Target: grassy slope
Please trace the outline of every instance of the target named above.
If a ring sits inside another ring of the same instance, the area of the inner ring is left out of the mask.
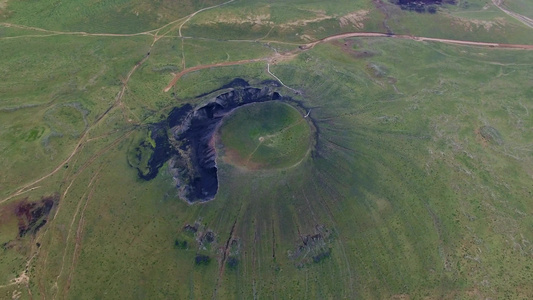
[[[533,5],[530,1],[524,0],[510,0],[503,2],[505,3],[505,7],[514,12],[521,14],[530,18],[533,18]]]
[[[531,287],[532,224],[531,187],[531,117],[531,53],[386,39],[357,39],[353,50],[372,53],[362,58],[333,44],[324,44],[270,69],[286,84],[305,93],[296,97],[312,110],[319,132],[316,151],[295,169],[245,173],[220,163],[220,191],[215,201],[190,207],[178,199],[165,167],[154,181],[141,183],[127,163],[126,154],[137,128],[157,120],[174,105],[181,105],[194,96],[214,89],[237,76],[256,82],[270,78],[263,63],[213,69],[187,74],[168,95],[161,91],[171,78],[170,73],[181,70],[182,40],[172,38],[175,32],[154,45],[151,56],[131,78],[121,106],[111,110],[96,126],[94,121],[112,104],[121,87],[120,79],[147,53],[152,37],[97,37],[63,36],[2,40],[2,86],[0,142],[4,155],[0,163],[7,171],[0,182],[3,197],[23,184],[48,173],[70,154],[79,139],[80,117],[85,113],[91,139],[82,146],[67,168],[40,182],[36,190],[23,194],[33,200],[58,191],[62,196],[56,217],[35,237],[26,238],[21,249],[1,249],[0,276],[3,284],[18,275],[34,252],[38,253],[30,263],[30,289],[34,297],[83,298],[237,298],[264,297],[324,298],[359,297],[381,299],[403,294],[416,298],[528,297],[533,294]],[[147,21],[130,28],[126,16],[123,27],[101,20],[83,25],[89,14],[43,18],[40,14],[54,14],[45,4],[29,11],[17,9],[8,21],[63,30],[148,30],[154,27],[150,12],[141,17]],[[190,39],[183,43],[187,66],[268,55],[272,50],[253,43],[217,42],[215,47],[208,41]],[[331,232],[325,244],[332,254],[317,263],[302,263],[288,255],[302,245],[302,237],[316,234],[320,224]],[[429,16],[402,13],[396,23],[416,33],[492,41],[503,36],[479,35],[475,32],[437,33]],[[194,235],[183,232],[183,226],[197,221],[215,233],[215,242],[198,249]],[[223,265],[220,251],[232,238],[238,242],[228,253],[239,261],[234,269]],[[291,14],[277,16],[276,23],[303,17],[290,4],[272,3],[278,14],[286,4]],[[491,126],[500,133],[503,144],[483,139],[479,131],[482,126]],[[13,222],[0,224],[0,241],[13,239],[16,232]],[[505,41],[526,41],[524,28],[512,26]],[[225,38],[263,33],[241,28],[242,32],[223,31]],[[192,24],[184,32],[190,36],[213,29]],[[7,297],[16,289],[28,296],[23,284],[0,288]],[[209,265],[194,265],[196,253],[211,256]],[[63,137],[46,138],[54,127],[65,131]],[[185,250],[174,245],[176,239],[189,241]],[[316,1],[308,8],[334,9]],[[244,1],[226,9],[247,9]],[[11,29],[5,35],[29,34]],[[10,2],[11,7],[29,5],[24,2]],[[314,24],[300,30],[314,32]],[[354,5],[354,11],[369,4]]]
[[[344,159],[354,159],[355,166],[367,162],[364,166],[351,168],[360,171],[375,181],[363,180],[361,201],[370,207],[368,215],[376,218],[368,232],[377,231],[391,239],[382,246],[366,250],[371,258],[380,249],[385,252],[380,264],[382,273],[370,277],[386,276],[391,280],[377,281],[392,283],[404,282],[405,286],[429,284],[425,288],[419,287],[413,290],[421,290],[433,285],[434,291],[465,288],[487,280],[491,284],[481,290],[488,292],[490,286],[513,293],[530,293],[523,275],[527,274],[528,265],[500,263],[499,257],[514,254],[515,259],[525,262],[525,254],[516,249],[512,241],[527,234],[524,230],[532,220],[521,213],[532,210],[528,203],[527,179],[531,171],[529,150],[526,145],[531,142],[531,136],[524,128],[529,108],[526,99],[529,92],[523,81],[528,75],[530,66],[526,59],[520,62],[513,62],[506,51],[489,52],[474,48],[457,48],[439,45],[424,46],[413,42],[392,43],[385,41],[374,46],[361,45],[382,53],[359,64],[349,64],[346,55],[339,55],[327,61],[340,62],[333,66],[336,83],[343,76],[353,92],[344,94],[354,94],[353,117],[346,112],[337,114],[347,116],[330,118],[336,114],[324,112],[327,117],[322,132],[335,145],[350,149]],[[475,131],[481,125],[492,125],[505,135],[509,135],[509,145],[484,144]],[[359,79],[369,62],[378,64],[396,79],[397,94],[385,78]],[[279,70],[277,75],[290,81],[285,83],[301,89],[295,72],[287,65],[285,77]],[[380,213],[380,204],[385,200],[391,208],[391,217]],[[417,53],[416,64],[400,53]],[[332,106],[345,108],[347,104],[332,102]],[[509,278],[500,278],[497,272],[507,272]],[[331,46],[324,46],[325,53],[333,53]],[[489,229],[485,227],[487,219],[492,220]],[[353,70],[346,70],[348,65],[355,65]],[[413,263],[396,263],[407,259]],[[504,71],[513,65],[512,73]],[[378,242],[378,238],[370,238],[370,242]],[[391,293],[401,292],[398,286]],[[321,65],[317,69],[323,70],[327,66]],[[309,95],[325,95],[315,92]],[[432,283],[441,281],[442,286]],[[446,278],[455,282],[451,285]],[[355,179],[347,182],[360,182]]]
[[[123,39],[120,44],[108,38],[81,38],[59,36],[40,39],[23,38],[3,41],[2,71],[0,87],[4,92],[2,99],[0,113],[3,126],[0,132],[0,144],[3,152],[2,165],[12,171],[3,175],[1,181],[3,196],[22,182],[45,174],[67,157],[87,125],[92,124],[114,101],[120,87],[120,80],[146,51],[147,38],[140,37]],[[72,127],[61,123],[66,113],[82,120]],[[42,161],[41,168],[33,168],[35,161]]]
[[[122,0],[115,0],[111,1],[71,1],[67,2],[41,1],[37,3],[24,1],[9,1],[3,15],[0,20],[4,22],[36,27],[40,27],[50,30],[81,31],[95,33],[135,33],[155,29],[167,23],[186,16],[202,8],[219,4],[225,2],[214,0],[190,1],[177,1],[159,0],[150,2],[137,0],[132,1]]]
[[[523,148],[531,143],[531,135],[515,126],[527,128],[526,113],[525,90],[518,88],[530,68],[518,65],[503,66],[517,53],[510,51],[488,52],[480,49],[435,45],[428,46],[415,42],[384,40],[360,42],[359,47],[382,53],[371,58],[354,60],[330,45],[324,45],[297,61],[276,67],[273,71],[288,84],[306,90],[305,103],[310,106],[323,104],[313,112],[321,131],[316,156],[295,169],[275,172],[242,173],[226,165],[221,166],[221,190],[216,200],[207,204],[189,207],[177,200],[165,175],[150,183],[136,183],[135,173],[124,164],[124,145],[106,159],[85,216],[86,229],[70,295],[96,290],[120,293],[129,297],[141,297],[149,295],[155,286],[162,291],[159,297],[195,295],[200,298],[211,297],[219,279],[217,294],[221,297],[232,295],[299,295],[340,297],[355,294],[376,299],[404,293],[414,297],[480,294],[488,296],[528,294],[527,260],[529,233],[522,229],[530,226],[531,207],[528,203],[525,177],[531,160]],[[336,233],[330,244],[333,253],[329,259],[299,269],[286,253],[299,245],[299,235],[314,234],[316,224],[324,225]],[[225,269],[220,280],[215,248],[224,245],[235,221],[234,235],[240,242],[239,264],[236,270]],[[206,250],[196,249],[193,237],[184,236],[182,226],[199,220],[217,234],[217,245]],[[485,144],[476,134],[477,127],[488,124],[496,127],[506,141],[504,145]],[[417,51],[427,62],[425,67],[387,54]],[[368,63],[379,64],[396,81],[397,95],[388,77],[374,77]],[[214,260],[207,266],[194,266],[194,256],[197,252],[211,255]],[[188,251],[173,247],[175,238],[190,240]],[[506,93],[506,102],[498,93],[503,83],[515,92]],[[129,186],[127,194],[110,192],[114,186]],[[54,273],[51,262],[49,257],[46,272]],[[502,256],[521,263],[500,262]],[[161,279],[174,278],[169,285],[161,284]],[[62,275],[59,286],[65,286],[67,275]],[[82,197],[78,196],[72,202],[72,211]],[[503,67],[505,75],[497,77]]]

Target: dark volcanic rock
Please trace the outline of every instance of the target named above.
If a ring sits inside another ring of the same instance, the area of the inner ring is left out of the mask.
[[[152,179],[156,177],[160,168],[171,156],[172,150],[165,127],[158,124],[152,128],[151,137],[155,142],[156,147],[152,149],[152,154],[148,162],[148,173],[143,173],[143,171],[137,168],[139,177],[147,181]],[[140,146],[151,147],[151,145],[142,145]]]
[[[391,0],[391,2],[399,6],[403,10],[416,11],[414,12],[422,13],[427,12],[433,14],[437,12],[437,7],[444,4],[448,4],[455,5],[457,0]]]
[[[190,203],[208,201],[214,198],[218,190],[218,183],[215,147],[213,137],[223,117],[236,108],[243,105],[251,103],[278,100],[282,98],[280,94],[272,91],[268,88],[260,88],[247,87],[239,89],[234,89],[217,97],[207,104],[193,111],[178,124],[172,127],[173,139],[181,146],[170,162],[170,168],[179,190],[180,197]]]

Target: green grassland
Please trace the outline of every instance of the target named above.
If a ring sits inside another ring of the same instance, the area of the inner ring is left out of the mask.
[[[513,0],[511,1],[509,0],[504,2],[504,7],[512,11],[528,17],[533,19],[533,5],[530,1],[522,0]]]
[[[471,6],[444,7],[435,15],[406,12],[386,4],[388,16],[369,1],[235,1],[172,24],[157,34],[149,31],[223,1],[111,1],[94,3],[41,1],[0,1],[1,22],[65,31],[61,33],[0,26],[0,161],[3,170],[0,181],[0,298],[30,299],[210,299],[290,298],[295,299],[527,299],[532,297],[533,206],[531,202],[533,167],[532,71],[533,52],[384,38],[355,38],[324,43],[268,67],[286,85],[272,89],[297,101],[306,111],[293,109],[281,103],[265,120],[258,117],[260,105],[243,106],[220,128],[224,145],[241,149],[249,137],[258,142],[252,131],[275,119],[278,127],[298,123],[290,133],[302,138],[294,147],[282,139],[281,145],[299,152],[270,170],[243,170],[221,156],[217,159],[219,187],[215,200],[192,206],[180,200],[167,164],[152,181],[142,181],[130,164],[137,156],[131,154],[131,145],[146,141],[146,151],[155,146],[148,129],[155,123],[163,121],[175,106],[204,104],[224,91],[214,91],[239,76],[256,86],[273,77],[267,71],[267,61],[205,69],[185,74],[168,93],[162,91],[175,74],[190,67],[236,60],[267,58],[279,51],[292,51],[307,40],[350,31],[385,31],[383,20],[397,33],[490,42],[532,43],[531,30],[491,7],[483,9],[487,1],[471,1]],[[60,197],[40,231],[20,237],[15,207],[25,199],[33,203],[56,193]],[[362,27],[340,25],[343,15],[368,9]],[[493,21],[501,16],[505,21],[486,29],[483,24],[450,23],[450,19]],[[126,36],[98,36],[64,32],[146,33]],[[238,18],[254,20],[264,14],[263,24],[221,22]],[[136,164],[145,165],[147,157],[143,152]],[[312,144],[302,142],[317,131]],[[298,21],[324,18],[314,23]],[[283,110],[288,118],[281,123]]]
[[[219,4],[223,2],[214,0],[190,1],[181,1],[177,2],[168,0],[144,1],[112,0],[114,1],[71,1],[67,2],[47,1],[40,1],[36,3],[25,1],[7,1],[1,21],[23,25],[37,27],[43,27],[50,30],[81,31],[95,33],[101,32],[118,33],[133,33],[155,29],[176,19],[184,17],[202,8]]]
[[[311,134],[309,126],[299,111],[286,104],[278,102],[267,102],[248,105],[238,109],[228,116],[220,130],[220,138],[225,152],[236,152],[235,163],[239,166],[263,169],[290,167],[298,163],[307,155],[311,142]]]

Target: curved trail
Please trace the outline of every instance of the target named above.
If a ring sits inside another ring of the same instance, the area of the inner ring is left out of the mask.
[[[296,93],[296,94],[300,94],[301,92],[290,87],[286,85],[274,74],[270,71],[270,63],[267,63],[267,72],[278,81],[279,81],[280,84]]]
[[[533,19],[530,18],[515,12],[509,10],[503,7],[504,0],[492,0],[492,3],[498,8],[506,14],[510,16],[519,21],[530,28],[533,28]]]
[[[211,68],[216,67],[239,65],[250,63],[258,62],[262,61],[266,61],[268,59],[262,58],[258,59],[252,59],[227,62],[218,63],[205,65],[201,65],[184,69],[184,70],[176,74],[172,80],[167,86],[164,90],[164,92],[168,92],[177,82],[181,77],[188,73],[193,72],[199,70]]]
[[[0,23],[0,27],[1,26],[9,28],[13,28],[43,32],[52,34],[57,35],[71,35],[92,36],[96,36],[119,37],[127,37],[143,35],[154,35],[152,33],[161,29],[156,29],[148,31],[136,33],[129,34],[111,33],[90,33],[81,31],[73,32],[67,31],[63,31],[49,30],[41,28],[28,26],[9,23]],[[12,38],[19,37],[21,36],[9,37]],[[164,26],[165,28],[168,24]]]
[[[300,45],[298,49],[284,53],[277,53],[274,55],[269,57],[256,59],[251,59],[228,62],[209,64],[187,68],[176,74],[169,84],[164,88],[163,92],[168,92],[179,80],[183,76],[192,72],[204,69],[226,66],[239,65],[262,61],[268,61],[268,73],[273,75],[270,71],[270,63],[275,63],[280,60],[286,59],[290,59],[296,56],[300,53],[311,49],[315,46],[322,43],[345,38],[360,37],[393,38],[421,41],[435,42],[458,45],[508,49],[533,50],[533,45],[519,44],[508,44],[485,42],[480,42],[459,40],[438,38],[422,37],[407,35],[399,35],[375,32],[354,32],[350,33],[346,33],[333,35],[304,45]],[[277,77],[275,78],[281,82]]]
[[[128,73],[126,78],[122,79],[122,87],[116,97],[114,102],[103,114],[98,117],[94,123],[84,131],[70,155],[55,168],[50,173],[46,174],[41,177],[23,185],[13,193],[0,200],[1,204],[15,197],[39,187],[32,187],[36,184],[55,174],[75,156],[82,147],[84,143],[88,141],[88,133],[112,110],[117,107],[124,109],[125,107],[122,99],[127,89],[128,82],[137,69],[149,58],[149,54],[155,43],[175,28],[171,27],[166,33],[159,35],[159,32],[170,26],[183,21],[180,25],[179,29],[181,35],[181,26],[190,20],[194,16],[203,11],[224,5],[232,2],[236,0],[230,0],[230,1],[217,5],[201,9],[186,16],[175,20],[164,25],[158,28],[143,32],[128,34],[100,33],[75,32],[51,30],[35,27],[2,22],[0,26],[50,33],[42,36],[67,35],[90,36],[123,37],[127,37],[145,35],[153,36],[154,38],[147,55],[144,56],[143,59],[136,63]],[[8,38],[14,38],[25,37],[25,35],[21,36],[7,37]],[[235,64],[240,64],[245,62],[233,62]],[[228,61],[228,66],[233,63]],[[202,69],[200,66],[195,69]]]
[[[99,125],[108,113],[116,108],[127,108],[122,100],[128,87],[128,83],[131,77],[135,72],[150,56],[150,52],[157,41],[176,28],[173,25],[182,21],[180,28],[188,21],[197,14],[205,10],[224,5],[235,0],[231,0],[216,6],[201,9],[187,16],[175,20],[155,29],[143,32],[130,34],[98,33],[58,31],[22,25],[7,23],[0,23],[0,27],[10,27],[41,32],[45,34],[39,35],[25,35],[0,38],[1,39],[28,37],[41,37],[61,35],[117,37],[128,37],[146,35],[154,37],[147,54],[130,69],[125,78],[122,79],[122,87],[116,96],[114,101],[109,108],[102,113],[94,122],[94,123],[86,128],[79,138],[73,150],[67,158],[61,162],[50,172],[30,182],[18,187],[16,191],[0,200],[0,204],[6,202],[15,197],[27,192],[40,188],[40,186],[33,186],[57,173],[76,156],[86,143],[92,140],[89,135],[92,129]],[[82,172],[99,157],[113,147],[125,137],[133,131],[129,130],[126,134],[118,138],[108,146],[94,155],[82,165],[81,169],[75,174],[61,197],[64,198],[77,177]],[[29,271],[29,266],[40,251],[36,251],[27,262],[25,269],[20,276],[12,280],[7,285],[0,285],[0,289],[17,284],[25,284],[31,299],[32,295],[29,285],[30,280]],[[74,267],[74,262],[73,260],[65,288],[67,293]],[[81,228],[83,219],[81,219],[78,225],[77,236],[81,234]],[[76,241],[74,249],[79,251],[79,241]],[[86,207],[89,199],[88,198],[82,211],[82,218]],[[40,240],[48,232],[48,228],[43,234],[38,237]],[[59,204],[53,219],[57,216],[60,207]],[[57,286],[57,280],[61,275],[62,270],[57,277],[55,285]],[[43,291],[42,283],[39,283],[39,289]],[[158,34],[165,29],[166,33]],[[61,264],[61,271],[64,267],[64,263]],[[74,222],[76,215],[71,221]]]
[[[209,7],[201,9],[189,15],[185,21],[179,26],[178,33],[179,33],[179,37],[183,37],[182,34],[182,28],[185,23],[186,23],[197,14],[202,12],[208,10],[222,6],[230,3],[236,1],[234,0],[229,0],[229,1],[216,5]]]
[[[49,173],[31,182],[26,184],[21,187],[14,193],[1,200],[0,199],[0,204],[9,200],[17,196],[30,190],[29,188],[38,183],[55,174],[62,169],[64,165],[68,163],[79,151],[87,140],[88,134],[91,130],[93,128],[98,125],[101,121],[111,110],[115,108],[124,106],[122,100],[123,97],[127,88],[127,85],[131,77],[138,67],[144,63],[149,56],[147,55],[131,69],[123,81],[123,85],[119,93],[117,94],[115,102],[98,118],[96,120],[93,125],[92,125],[86,129],[79,139],[78,142],[69,156],[63,161],[53,170]]]

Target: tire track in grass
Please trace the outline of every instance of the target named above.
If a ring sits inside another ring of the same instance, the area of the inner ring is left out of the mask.
[[[54,169],[49,173],[31,182],[26,184],[21,187],[14,193],[1,200],[0,203],[1,204],[23,193],[28,192],[31,187],[36,184],[50,177],[55,174],[63,168],[83,147],[82,147],[87,140],[89,132],[99,124],[109,112],[118,106],[122,106],[122,98],[125,92],[130,78],[137,69],[143,63],[148,59],[149,55],[147,55],[132,68],[123,82],[123,86],[120,92],[117,94],[115,102],[102,114],[97,118],[93,124],[84,131],[70,155],[63,161]]]
[[[62,258],[60,271],[56,278],[52,288],[56,289],[56,293],[52,299],[56,299],[58,295],[59,291],[59,286],[58,282],[63,272],[66,258],[69,246],[69,240],[70,240],[73,227],[81,208],[82,200],[87,194],[87,189],[78,202],[74,215],[71,220],[68,231]],[[91,179],[87,187],[90,188],[95,180],[99,174],[102,167],[100,168]],[[73,183],[75,179],[70,183]],[[56,213],[57,216],[57,210]],[[55,215],[54,218],[55,220]],[[82,220],[78,221],[79,222]]]
[[[66,188],[61,197],[54,216],[50,221],[54,221],[59,212],[61,207],[62,207],[61,203],[61,199],[65,199],[65,198],[69,191],[72,186],[79,175],[98,158],[102,156],[106,152],[118,144],[122,140],[134,131],[132,131],[119,138],[109,145],[95,154],[87,161],[85,163],[82,167],[72,175],[68,175],[66,181],[70,180],[69,184]],[[42,240],[47,234],[50,227],[48,225],[42,235],[37,238],[38,241]],[[44,269],[46,269],[46,265],[48,264],[48,256],[49,252],[46,252],[43,262]],[[40,281],[38,282],[41,292],[44,298],[45,293],[45,289],[42,282]],[[102,167],[100,167],[99,172]]]
[[[0,204],[1,204],[23,193],[28,192],[28,189],[34,185],[50,177],[55,174],[75,156],[81,149],[84,143],[87,141],[89,132],[99,124],[110,111],[117,107],[125,108],[122,99],[127,88],[128,83],[131,77],[135,72],[149,57],[150,51],[148,54],[144,56],[142,60],[136,63],[132,69],[128,73],[126,77],[122,82],[123,84],[122,88],[117,95],[115,100],[113,104],[96,119],[95,122],[84,131],[70,155],[63,161],[53,170],[49,173],[31,182],[26,184],[21,187],[14,193],[1,200],[0,199]]]
[[[73,273],[78,259],[81,252],[81,242],[82,238],[83,226],[85,223],[85,212],[89,202],[93,195],[94,194],[95,186],[93,186],[87,197],[86,201],[81,213],[76,233],[75,247],[72,255],[71,264],[68,277],[65,285],[63,291],[63,298],[67,298],[68,293],[70,289]],[[95,176],[99,173],[101,169],[100,168]]]
[[[200,70],[206,69],[226,66],[230,66],[246,64],[263,61],[267,60],[263,58],[258,58],[260,59],[253,59],[234,61],[217,63],[197,66],[188,68],[183,70],[175,75],[171,82],[165,87],[163,91],[167,92],[178,82],[181,77],[189,73]]]
[[[179,26],[179,37],[183,37],[182,32],[182,28],[185,23],[186,23],[196,15],[201,12],[215,8],[228,4],[235,1],[236,0],[231,0],[220,4],[205,8],[199,10],[195,12],[188,16],[186,20]]]
[[[338,235],[338,245],[343,257],[345,270],[347,276],[348,286],[351,295],[346,295],[343,297],[348,297],[353,296],[357,299],[357,293],[353,287],[353,275],[350,263],[346,254],[345,246],[336,220],[330,208],[319,189],[317,180],[321,173],[317,172],[315,174],[319,176],[313,176],[314,186],[316,191],[316,194],[321,203],[328,218],[333,226],[333,228]],[[329,189],[328,197],[333,197],[337,203],[338,201],[336,196],[337,192],[336,190],[331,188],[328,184],[323,184],[325,188]],[[321,182],[325,183],[324,178],[322,178]]]
[[[256,270],[260,273],[260,268],[261,266],[260,261],[258,258],[257,252],[258,252],[257,246],[259,242],[260,238],[260,232],[259,232],[257,219],[254,218],[254,220],[253,224],[255,224],[254,237],[253,247],[252,254],[252,292],[253,298],[254,300],[258,299],[258,293],[256,283],[257,285],[257,279],[258,281]]]

